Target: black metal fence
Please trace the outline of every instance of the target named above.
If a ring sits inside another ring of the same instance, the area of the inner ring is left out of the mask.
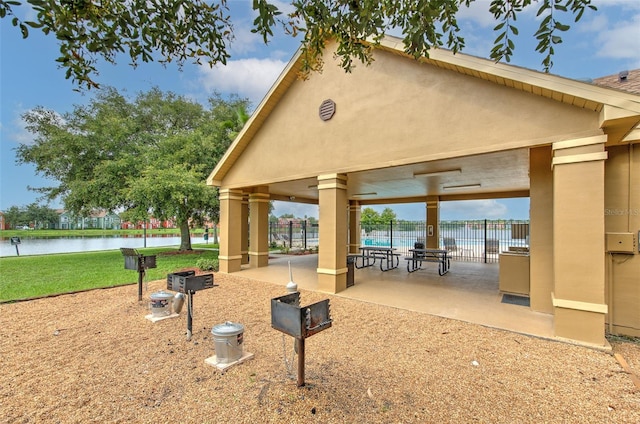
[[[271,247],[276,247],[288,249],[300,249],[305,250],[318,248],[318,224],[314,224],[304,220],[292,220],[288,221],[270,222],[269,229],[269,239]]]
[[[529,246],[529,221],[521,220],[471,220],[467,221],[440,221],[439,236],[439,248],[448,250],[454,260],[491,263],[497,263],[499,253],[506,251],[527,251]],[[413,248],[415,242],[424,242],[427,234],[427,226],[425,221],[401,221],[378,225],[369,225],[361,224],[361,246],[383,246],[396,248],[398,253],[408,254],[408,249]]]
[[[453,260],[490,263],[497,263],[499,253],[506,251],[526,251],[529,247],[529,220],[469,220],[467,221],[441,221],[439,228],[439,248],[448,250]],[[374,225],[361,223],[361,246],[379,246],[396,248],[398,253],[408,255],[408,250],[414,247],[414,243],[425,241],[428,229],[425,221],[401,221]],[[314,250],[318,245],[318,224],[312,224],[305,220],[293,220],[282,222],[270,222],[269,239],[272,247],[291,249]]]

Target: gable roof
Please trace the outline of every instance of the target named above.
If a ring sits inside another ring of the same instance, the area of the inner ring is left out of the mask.
[[[631,132],[640,119],[640,96],[562,77],[459,53],[455,54],[443,49],[431,50],[429,58],[420,58],[419,62],[473,77],[535,95],[551,99],[576,107],[600,113],[603,128],[609,125],[618,127],[615,135],[620,141]],[[299,49],[283,71],[210,175],[207,180],[207,184],[221,187],[223,178],[243,152],[286,92],[297,79],[301,68],[301,53]],[[404,46],[400,38],[387,36],[376,48],[413,60],[413,57],[403,52]]]

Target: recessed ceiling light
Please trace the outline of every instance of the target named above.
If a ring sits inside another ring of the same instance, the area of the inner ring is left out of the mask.
[[[413,176],[415,177],[419,177],[423,176],[427,177],[434,176],[448,175],[449,174],[461,173],[461,169],[459,168],[454,168],[456,169],[440,170],[432,171],[418,172],[414,172]]]
[[[443,190],[455,190],[472,188],[476,188],[481,187],[481,184],[480,183],[476,183],[476,184],[457,185],[449,186],[442,186]]]

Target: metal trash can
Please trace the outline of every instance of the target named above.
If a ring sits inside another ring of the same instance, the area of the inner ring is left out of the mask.
[[[351,255],[347,256],[347,276],[346,287],[350,287],[354,285],[355,283],[355,267],[356,257]]]
[[[212,328],[212,332],[217,361],[219,363],[230,363],[239,360],[243,354],[243,338],[244,326],[241,324],[228,321],[217,325]]]
[[[173,294],[161,290],[150,295],[150,308],[151,312],[154,317],[159,317],[171,315],[171,312],[173,300]]]

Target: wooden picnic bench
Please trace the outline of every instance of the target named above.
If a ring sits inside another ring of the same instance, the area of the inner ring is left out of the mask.
[[[438,272],[440,277],[450,271],[450,257],[447,250],[443,249],[408,249],[411,255],[404,258],[407,262],[407,271],[411,273],[423,268],[422,267],[422,262],[438,262]]]

